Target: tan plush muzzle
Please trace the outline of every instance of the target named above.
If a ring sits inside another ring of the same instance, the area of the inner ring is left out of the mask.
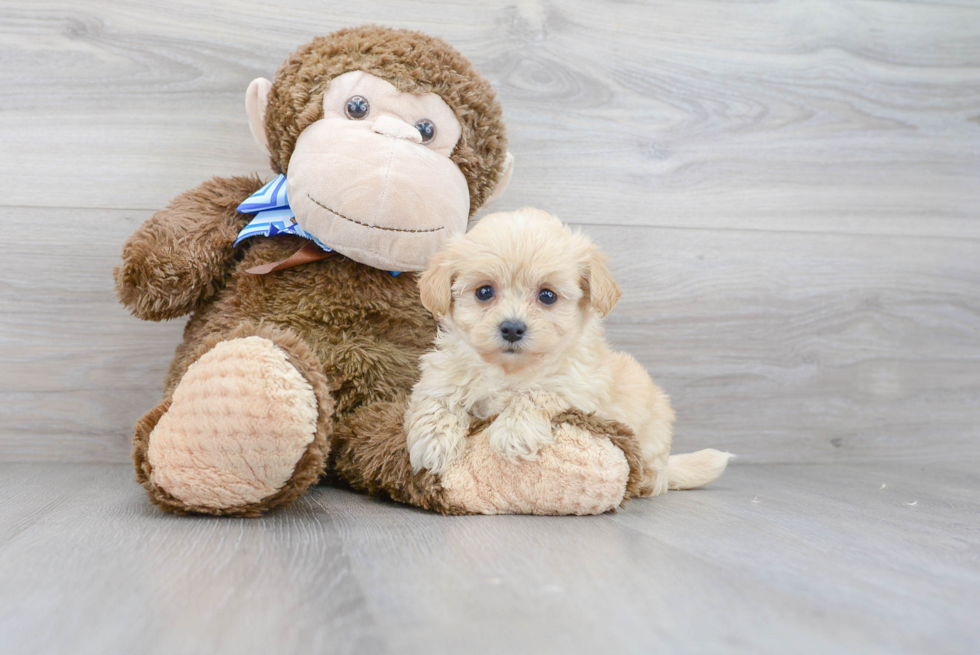
[[[287,173],[288,193],[291,207],[301,227],[340,253],[362,263],[381,269],[399,271],[423,271],[430,256],[440,249],[448,237],[465,230],[469,212],[469,195],[466,180],[453,161],[410,140],[377,133],[365,125],[359,129],[352,129],[349,123],[342,129],[332,129],[333,120],[323,120],[312,125],[300,135]]]

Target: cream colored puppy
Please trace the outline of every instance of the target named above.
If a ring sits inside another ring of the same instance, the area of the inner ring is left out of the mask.
[[[530,459],[552,438],[551,418],[571,407],[621,422],[633,429],[641,445],[644,462],[643,495],[660,495],[668,490],[698,487],[720,476],[731,455],[710,449],[669,458],[674,415],[668,397],[631,355],[610,350],[603,336],[601,322],[622,295],[605,264],[605,257],[585,234],[573,232],[544,211],[527,208],[515,212],[487,215],[472,230],[435,255],[420,280],[421,301],[441,322],[435,349],[421,357],[421,378],[413,390],[405,421],[412,468],[440,473],[464,451],[471,418],[496,417],[487,429],[491,447],[508,460]]]

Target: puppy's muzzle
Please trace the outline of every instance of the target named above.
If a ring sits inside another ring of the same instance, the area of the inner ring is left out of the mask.
[[[516,343],[522,339],[526,331],[526,326],[524,322],[520,321],[505,321],[499,324],[500,333],[503,339],[510,343]]]

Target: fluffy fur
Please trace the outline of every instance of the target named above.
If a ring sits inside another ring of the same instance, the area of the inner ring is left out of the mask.
[[[305,243],[301,238],[286,236],[254,240],[233,252],[230,245],[247,216],[231,216],[210,190],[220,182],[215,180],[176,199],[174,206],[196,201],[197,222],[183,221],[185,211],[166,210],[149,221],[126,244],[124,265],[116,269],[117,291],[134,313],[148,319],[193,311],[166,378],[163,401],[137,424],[133,455],[140,481],[146,487],[152,501],[168,511],[252,516],[296,498],[322,476],[332,433],[361,406],[403,398],[417,379],[417,358],[431,346],[436,327],[432,316],[420,303],[414,274],[395,276],[339,256],[265,276],[247,274],[247,268],[286,258]],[[322,408],[316,439],[296,466],[293,476],[281,491],[260,502],[221,509],[183,502],[155,483],[148,453],[151,432],[169,409],[172,396],[190,366],[220,342],[254,335],[268,339],[288,354],[290,363],[312,384]],[[221,179],[229,194],[239,191],[235,206],[262,184],[257,180]],[[213,244],[203,232],[218,225],[228,241]],[[178,305],[167,292],[180,289],[179,280],[189,281]],[[182,235],[186,251],[173,246]]]
[[[415,385],[405,420],[411,462],[415,469],[441,473],[464,452],[471,417],[496,417],[487,429],[491,448],[508,460],[535,458],[540,448],[552,440],[551,420],[571,406],[626,425],[635,432],[644,464],[640,495],[658,495],[672,489],[698,487],[719,476],[730,456],[714,450],[669,459],[674,416],[669,399],[631,355],[610,350],[603,336],[601,320],[617,303],[620,292],[605,263],[605,257],[584,234],[572,232],[557,219],[539,210],[528,209],[486,216],[472,231],[438,254],[420,280],[422,302],[441,320],[435,349],[421,358],[421,380]],[[501,329],[506,322],[518,322],[525,326],[523,336],[514,343],[504,339]],[[558,294],[554,304],[545,304],[538,295],[545,289]],[[492,288],[492,298],[477,298],[477,289]]]
[[[123,264],[114,270],[117,295],[122,303],[142,320],[159,321],[180,317],[205,305],[224,287],[228,272],[237,255],[232,243],[252,216],[239,213],[235,208],[264,183],[255,175],[224,178],[216,177],[176,197],[165,210],[155,213],[125,243],[122,254]]]

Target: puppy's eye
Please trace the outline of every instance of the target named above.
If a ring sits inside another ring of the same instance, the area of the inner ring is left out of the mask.
[[[547,305],[553,305],[558,299],[558,295],[553,291],[549,289],[542,289],[538,295],[538,299],[542,304]]]
[[[418,121],[415,125],[421,136],[423,145],[431,142],[435,135],[436,128],[433,122],[427,119],[423,119]]]
[[[475,294],[478,300],[482,302],[486,302],[490,300],[494,297],[494,291],[493,287],[489,285],[485,285],[477,289]]]
[[[348,99],[345,105],[345,113],[347,117],[353,120],[361,120],[368,116],[370,109],[370,105],[367,99],[362,96],[356,95]]]

